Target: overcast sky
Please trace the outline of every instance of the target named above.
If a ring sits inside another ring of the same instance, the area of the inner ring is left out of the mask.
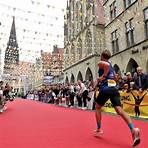
[[[0,48],[3,52],[3,56],[4,58],[4,53],[9,37],[9,35],[12,23],[12,16],[15,16],[16,31],[18,44],[20,51],[20,60],[30,61],[34,60],[36,56],[38,56],[41,50],[51,52],[53,48],[53,45],[56,44],[60,47],[63,47],[64,43],[63,44],[64,38],[64,17],[66,2],[66,0],[0,0],[0,20],[1,24],[0,29]]]

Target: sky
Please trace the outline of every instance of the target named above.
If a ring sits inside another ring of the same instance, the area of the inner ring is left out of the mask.
[[[15,16],[15,20],[16,30],[17,40],[19,48],[20,58],[21,61],[35,61],[35,57],[39,57],[41,49],[42,50],[46,52],[51,52],[53,49],[53,45],[57,44],[59,48],[64,46],[64,17],[66,4],[66,0],[0,0],[0,24],[1,22],[0,29],[0,48],[2,51],[1,59],[5,58],[4,57],[4,53],[7,46],[7,43],[9,39],[10,31],[13,19],[12,16]]]

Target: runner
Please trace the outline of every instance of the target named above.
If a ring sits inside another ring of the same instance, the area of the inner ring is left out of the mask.
[[[96,107],[95,105],[96,110],[96,114],[97,130],[95,130],[95,135],[98,136],[101,134],[103,134],[103,132],[101,129],[101,109],[107,101],[109,98],[116,111],[124,120],[127,124],[131,132],[133,140],[133,146],[135,146],[139,144],[140,142],[140,134],[139,129],[134,127],[134,124],[133,124],[131,119],[126,112],[122,109],[120,99],[120,95],[117,88],[116,89],[115,74],[111,64],[108,60],[110,59],[111,55],[110,51],[108,50],[104,50],[101,55],[101,61],[98,63],[99,71],[98,70],[99,75],[98,82],[100,87],[100,91],[98,96],[96,100]]]

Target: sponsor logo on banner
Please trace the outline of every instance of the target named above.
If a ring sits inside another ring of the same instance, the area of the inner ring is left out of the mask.
[[[126,91],[120,91],[120,97],[123,109],[129,114],[129,115],[134,116],[145,118],[148,118],[148,92],[146,91],[145,91],[141,93],[139,91],[133,90],[132,91],[127,93]],[[109,101],[111,100],[108,100],[103,108],[103,111],[106,112],[110,112],[115,113],[115,111],[111,102]]]

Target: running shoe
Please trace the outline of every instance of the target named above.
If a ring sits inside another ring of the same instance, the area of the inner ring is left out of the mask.
[[[7,108],[7,106],[4,106],[3,108],[4,112]]]
[[[87,107],[82,107],[82,110],[87,110]]]
[[[137,146],[140,142],[140,130],[138,128],[134,128],[132,131],[133,145],[133,146]]]
[[[93,135],[97,137],[102,135],[103,134],[103,130],[99,129],[95,129],[97,130],[94,130],[94,134],[96,135]]]
[[[3,113],[3,109],[1,107],[0,112],[1,113]]]

